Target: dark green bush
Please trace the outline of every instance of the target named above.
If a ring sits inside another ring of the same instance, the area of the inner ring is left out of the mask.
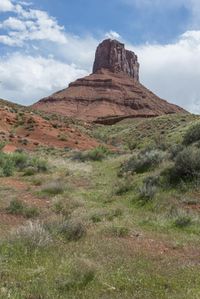
[[[187,148],[186,148],[178,154],[175,160],[174,166],[170,169],[169,174],[171,182],[176,182],[182,180],[191,180],[200,176],[200,149],[198,149],[193,147],[189,147]]]
[[[184,136],[183,140],[183,144],[185,145],[189,145],[200,140],[200,123],[198,123],[190,127]]]

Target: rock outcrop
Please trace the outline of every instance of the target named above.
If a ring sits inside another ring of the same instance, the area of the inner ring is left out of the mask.
[[[112,72],[115,73],[121,73],[119,72],[126,74],[130,77],[134,78],[137,81],[139,81],[139,66],[138,59],[134,52],[126,50],[124,44],[121,43],[115,40],[106,39],[97,47],[93,69],[93,73],[96,73],[103,68],[103,69],[107,69]]]
[[[139,64],[136,56],[133,52],[125,50],[124,45],[118,41],[109,39],[102,42],[97,48],[95,60],[92,74],[86,77],[79,79],[74,82],[69,84],[69,87],[41,100],[32,106],[33,108],[48,112],[57,113],[72,117],[86,121],[108,124],[112,124],[125,118],[138,117],[153,117],[166,114],[179,113],[186,113],[185,110],[160,98],[142,85],[139,81]]]

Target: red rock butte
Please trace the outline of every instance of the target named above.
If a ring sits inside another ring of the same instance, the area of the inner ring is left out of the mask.
[[[32,106],[36,109],[52,113],[57,113],[86,121],[107,124],[112,124],[125,118],[144,117],[153,117],[166,114],[181,113],[187,113],[185,110],[160,98],[142,85],[139,81],[139,65],[137,56],[134,52],[126,50],[124,45],[117,40],[106,39],[97,47],[92,74],[69,84],[69,87],[41,100]]]

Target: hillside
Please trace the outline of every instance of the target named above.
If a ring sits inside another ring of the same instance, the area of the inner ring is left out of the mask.
[[[200,208],[200,190],[199,186],[200,156],[199,144],[200,140],[200,117],[193,115],[168,115],[152,119],[128,119],[111,126],[96,125],[92,127],[83,126],[81,130],[93,140],[97,139],[99,144],[112,144],[116,151],[112,152],[102,146],[86,151],[56,149],[53,153],[40,148],[37,152],[29,154],[24,152],[10,155],[0,153],[0,238],[0,298],[40,298],[51,299],[80,298],[170,299],[188,299],[199,298],[200,294],[199,260]]]
[[[40,113],[36,111],[31,111],[31,109],[6,101],[0,99],[0,142],[6,144],[6,151],[13,151],[17,149],[21,149],[34,150],[40,147],[65,148],[89,149],[97,146],[98,143],[93,139],[81,132],[79,128],[78,122],[74,122],[73,120],[55,115]]]

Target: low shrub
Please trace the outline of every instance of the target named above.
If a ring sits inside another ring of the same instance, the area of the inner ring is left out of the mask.
[[[46,247],[50,245],[52,241],[52,239],[49,233],[39,221],[33,222],[29,221],[24,225],[13,231],[11,235],[11,241],[17,241],[24,244],[25,245],[31,249],[34,249],[38,247]]]
[[[79,200],[75,199],[69,199],[65,200],[61,199],[63,200],[57,200],[59,201],[55,202],[53,209],[56,214],[60,214],[64,216],[68,217],[72,214],[74,210],[82,206],[83,206],[83,202]]]
[[[54,180],[56,181],[52,181],[43,185],[41,189],[41,193],[44,194],[53,196],[64,193],[66,187],[65,183],[59,180]]]
[[[181,216],[177,218],[174,223],[175,227],[180,228],[184,228],[190,226],[192,224],[192,220],[190,216]]]
[[[86,228],[84,224],[79,220],[74,219],[72,220],[67,220],[61,223],[58,227],[58,233],[62,235],[64,238],[65,239],[69,241],[77,241],[86,235]]]
[[[8,213],[14,215],[21,215],[27,218],[33,218],[38,216],[39,214],[39,212],[37,208],[35,207],[29,207],[22,203],[21,201],[17,200],[12,200],[6,210],[7,212]]]
[[[12,176],[15,170],[16,171],[24,171],[25,176],[26,175],[32,175],[39,172],[46,172],[48,169],[48,164],[46,160],[35,157],[30,157],[27,153],[21,152],[16,152],[12,154],[7,154],[0,152],[0,176]]]
[[[79,152],[75,153],[73,157],[72,158],[73,160],[77,160],[82,162],[89,161],[100,161],[104,159],[110,152],[106,147],[103,146],[99,146],[89,151],[85,152]]]
[[[177,155],[174,165],[171,169],[168,170],[168,174],[170,182],[171,183],[175,183],[180,181],[181,180],[191,180],[195,178],[199,178],[200,174],[200,149],[199,149],[192,147],[187,147]]]
[[[147,202],[153,199],[157,191],[157,187],[159,183],[159,178],[156,176],[150,176],[146,178],[145,178],[143,182],[143,184],[139,189],[139,197],[142,201]]]
[[[125,179],[123,179],[117,182],[114,187],[114,194],[118,196],[120,196],[128,192],[132,189],[133,185],[132,187],[132,183],[129,179],[128,181],[125,177]]]
[[[14,169],[14,164],[12,159],[11,156],[7,155],[3,153],[0,153],[0,176],[3,177],[8,177],[13,175]]]
[[[94,264],[93,265],[90,261],[83,259],[78,259],[75,263],[75,264],[71,272],[67,277],[62,275],[62,276],[56,278],[56,288],[62,293],[66,294],[66,290],[67,291],[75,289],[80,289],[84,288],[91,282],[95,279],[96,272],[96,268]]]
[[[195,142],[200,141],[200,122],[198,123],[197,123],[189,128],[185,134],[183,138],[183,144],[185,145],[189,145]]]
[[[170,147],[169,152],[169,158],[174,161],[177,156],[184,148],[185,147],[181,144],[174,144]]]
[[[161,151],[157,150],[150,150],[152,151],[147,151],[141,152],[136,156],[131,157],[130,159],[121,165],[121,169],[120,170],[119,175],[123,175],[123,173],[125,173],[129,172],[133,174],[134,173],[142,173],[154,168],[160,164],[163,160],[165,156],[165,153]]]

